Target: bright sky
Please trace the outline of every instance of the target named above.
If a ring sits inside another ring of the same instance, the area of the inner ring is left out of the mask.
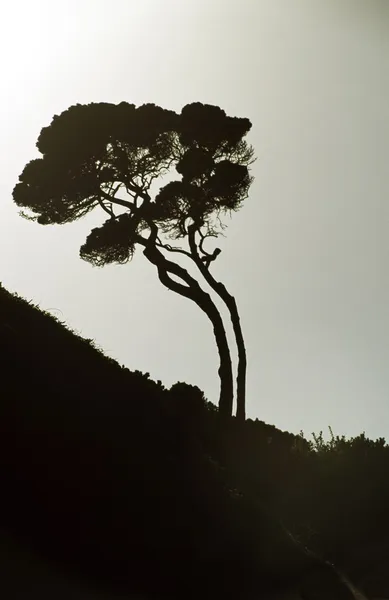
[[[24,164],[36,155],[35,142],[42,127],[49,124],[53,115],[78,102],[151,102],[179,111],[184,104],[197,101],[219,105],[230,115],[250,118],[254,126],[249,137],[259,158],[252,169],[256,179],[245,207],[230,222],[214,272],[237,298],[248,349],[248,413],[286,430],[309,434],[331,426],[336,434],[356,435],[364,429],[369,437],[389,436],[389,174],[389,0],[158,0],[68,0],[61,4],[50,0],[14,0],[2,7],[0,125],[0,222],[1,232],[0,281],[8,288],[50,310],[83,335],[95,339],[105,352],[132,369],[146,371],[169,386],[178,380],[199,385],[211,401],[218,401],[217,354],[210,323],[195,305],[163,288],[141,252],[129,266],[97,269],[80,260],[77,253],[91,227],[103,221],[101,213],[71,225],[46,228],[21,219],[10,195]]]

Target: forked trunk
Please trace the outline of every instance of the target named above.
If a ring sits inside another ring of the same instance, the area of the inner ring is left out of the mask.
[[[144,249],[144,256],[157,267],[159,279],[164,286],[182,296],[189,298],[194,302],[206,313],[212,324],[220,361],[218,371],[220,382],[219,411],[222,417],[228,418],[232,416],[233,402],[233,378],[231,357],[224,325],[220,314],[210,295],[203,290],[195,279],[191,277],[187,271],[182,267],[171,261],[168,261],[160,251],[154,245],[150,245]],[[169,273],[174,274],[187,284],[185,285],[181,284],[170,277]]]
[[[246,384],[247,358],[245,345],[237,305],[235,299],[221,282],[217,282],[209,270],[202,261],[198,254],[197,247],[195,240],[195,234],[196,228],[189,228],[189,243],[191,251],[191,255],[198,268],[206,281],[224,302],[229,312],[232,324],[236,342],[238,354],[237,383],[237,390],[236,397],[237,401],[236,418],[241,422],[245,421],[246,415]]]

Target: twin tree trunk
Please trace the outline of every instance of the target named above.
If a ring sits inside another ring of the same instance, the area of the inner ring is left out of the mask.
[[[238,353],[237,384],[237,407],[236,416],[238,421],[245,421],[246,415],[246,382],[247,360],[245,345],[238,311],[235,299],[227,290],[223,284],[216,281],[206,268],[205,270],[207,274],[203,273],[206,280],[223,301],[228,309],[233,327]]]
[[[233,403],[233,374],[231,357],[227,337],[222,318],[216,306],[209,295],[203,290],[195,279],[182,267],[176,263],[169,261],[155,245],[154,240],[156,236],[156,230],[144,249],[144,256],[157,267],[159,279],[164,286],[180,295],[191,299],[205,312],[212,324],[220,361],[218,372],[220,381],[219,411],[223,417],[232,417]],[[237,388],[237,409],[236,416],[238,421],[243,422],[245,418],[246,374],[247,362],[245,345],[235,298],[229,293],[223,284],[215,280],[198,255],[194,240],[190,234],[189,239],[194,261],[207,282],[223,301],[229,311],[238,351]],[[169,273],[178,276],[186,285],[178,282],[171,278]]]
[[[238,311],[235,298],[229,294],[224,285],[220,283],[217,283],[217,287],[214,288],[225,303],[229,311],[237,345],[238,355],[237,384],[237,409],[236,416],[238,421],[245,421],[246,415],[246,382],[247,360],[245,345]]]
[[[235,337],[238,353],[237,386],[237,407],[236,416],[238,421],[245,421],[246,415],[246,382],[247,360],[246,352],[239,314],[235,299],[221,282],[217,282],[198,254],[197,246],[195,238],[197,225],[195,223],[188,228],[188,236],[191,255],[194,261],[205,280],[224,302],[229,312]]]
[[[145,248],[143,252],[147,259],[157,267],[159,279],[164,286],[180,295],[188,298],[195,302],[205,313],[212,323],[220,361],[218,372],[220,380],[219,410],[222,417],[229,417],[232,415],[233,403],[233,374],[231,357],[227,338],[223,322],[219,312],[216,306],[209,295],[203,290],[195,279],[191,277],[185,269],[172,261],[168,261],[162,253],[151,243]],[[188,285],[184,285],[179,283],[170,277],[169,273],[176,275]]]

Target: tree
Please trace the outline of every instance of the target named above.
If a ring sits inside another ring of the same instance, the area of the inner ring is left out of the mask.
[[[75,221],[99,206],[108,216],[103,225],[92,230],[80,250],[81,258],[97,266],[113,263],[127,263],[133,256],[137,245],[141,246],[147,259],[156,266],[160,281],[165,287],[195,302],[206,314],[212,323],[220,361],[219,371],[220,387],[219,410],[224,415],[231,415],[233,403],[233,381],[231,357],[224,326],[221,316],[211,297],[182,265],[167,258],[169,254],[178,253],[193,262],[204,279],[226,304],[231,317],[239,354],[237,385],[237,418],[245,420],[246,352],[236,303],[223,284],[215,280],[209,268],[220,252],[217,247],[211,254],[203,246],[207,239],[224,233],[223,216],[239,209],[247,195],[252,179],[249,173],[249,166],[253,160],[253,150],[244,139],[251,127],[249,119],[230,117],[219,107],[197,103],[186,105],[179,114],[149,103],[139,107],[123,102],[118,105],[106,103],[78,104],[55,116],[49,126],[42,129],[36,145],[42,156],[29,162],[25,167],[13,191],[14,202],[23,209],[21,215],[42,224],[62,224]],[[151,188],[157,181],[170,174],[174,167],[181,178],[163,185],[153,199]],[[175,239],[179,245],[168,244]]]

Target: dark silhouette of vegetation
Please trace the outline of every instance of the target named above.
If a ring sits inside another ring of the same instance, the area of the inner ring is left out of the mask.
[[[118,105],[99,103],[73,106],[54,118],[49,126],[42,129],[37,146],[43,157],[31,161],[25,167],[13,192],[15,204],[29,210],[21,214],[42,224],[62,224],[72,222],[99,207],[108,218],[102,226],[92,230],[80,251],[81,258],[101,267],[110,263],[125,263],[131,259],[137,245],[141,246],[147,259],[156,266],[161,283],[169,289],[195,302],[205,313],[212,323],[220,359],[220,415],[231,416],[233,407],[233,378],[230,352],[222,319],[212,299],[182,265],[165,257],[173,253],[195,265],[205,280],[224,302],[230,314],[238,350],[237,395],[237,419],[245,420],[246,352],[236,302],[224,286],[213,277],[210,267],[221,251],[217,248],[211,253],[204,248],[205,241],[222,233],[225,227],[221,217],[240,208],[247,195],[252,179],[249,173],[249,166],[253,160],[253,150],[244,139],[251,127],[249,119],[228,117],[220,107],[195,103],[186,105],[179,115],[150,103],[139,107],[123,102]],[[181,178],[164,184],[153,199],[151,188],[174,170]],[[171,246],[167,240],[186,241],[186,245]]]
[[[88,589],[100,589],[110,598],[139,594],[141,598],[265,598],[268,590],[299,590],[302,600],[354,598],[347,577],[372,597],[388,595],[387,557],[389,484],[386,475],[389,464],[389,448],[383,439],[372,441],[363,434],[350,440],[334,435],[327,443],[319,433],[312,442],[257,420],[240,421],[235,418],[220,420],[217,407],[207,401],[200,389],[180,381],[167,390],[160,382],[152,382],[148,373],[132,372],[105,356],[91,342],[74,334],[53,317],[0,287],[1,400],[0,405],[0,558],[5,533],[70,577],[79,578]],[[41,599],[64,596],[46,593]]]

